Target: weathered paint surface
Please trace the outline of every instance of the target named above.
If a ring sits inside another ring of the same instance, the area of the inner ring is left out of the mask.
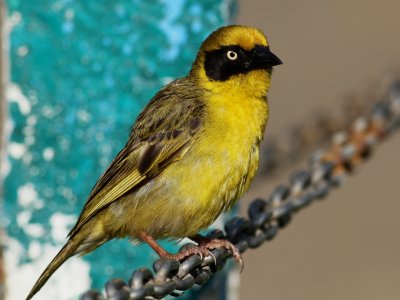
[[[9,34],[9,83],[7,88],[8,114],[5,132],[7,141],[6,156],[1,163],[4,182],[4,201],[1,222],[7,234],[5,251],[8,289],[8,299],[23,299],[37,277],[60,248],[95,182],[127,139],[130,126],[141,109],[160,87],[175,78],[186,74],[201,42],[211,31],[231,20],[235,4],[235,0],[171,1],[120,0],[112,1],[39,0],[35,1],[9,0],[7,26]],[[76,299],[77,295],[90,286],[100,288],[109,277],[128,278],[135,267],[149,266],[155,256],[147,246],[133,247],[127,240],[110,242],[84,258],[73,258],[64,264],[35,299]]]

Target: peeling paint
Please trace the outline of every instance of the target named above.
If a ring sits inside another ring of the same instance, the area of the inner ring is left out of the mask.
[[[31,104],[29,100],[23,93],[21,89],[18,85],[12,83],[7,86],[6,91],[6,98],[9,102],[17,104],[22,115],[28,115],[31,111]]]
[[[25,253],[25,249],[23,245],[15,239],[6,237],[5,242],[5,265],[7,276],[7,299],[25,299],[29,291],[37,277],[39,270],[43,270],[59,250],[59,247],[53,246],[49,244],[41,244],[37,242],[31,242],[28,247],[31,260],[30,262],[24,262]],[[68,300],[76,299],[76,296],[82,291],[89,288],[91,284],[89,273],[90,269],[89,264],[80,258],[74,258],[67,264],[63,265],[41,291],[35,296],[35,300],[63,299]],[[71,274],[79,274],[79,276],[71,276]]]
[[[108,2],[57,0],[24,1],[20,0],[7,0],[9,11],[6,25],[9,36],[10,79],[7,88],[8,118],[4,132],[7,142],[7,156],[2,159],[1,173],[4,179],[4,202],[0,222],[6,229],[10,243],[6,251],[7,269],[10,275],[8,283],[9,299],[23,299],[33,282],[66,240],[65,236],[74,224],[83,205],[96,181],[126,141],[130,127],[140,111],[161,86],[187,73],[202,41],[211,31],[230,21],[233,1],[190,0],[168,1],[119,0]],[[100,289],[110,276],[128,278],[133,268],[150,266],[156,255],[143,246],[132,246],[128,240],[115,240],[83,258],[69,260],[52,278],[36,299],[76,299],[78,294],[91,285]],[[166,244],[167,249],[174,252],[177,248],[176,244]],[[79,277],[69,275],[79,272]]]

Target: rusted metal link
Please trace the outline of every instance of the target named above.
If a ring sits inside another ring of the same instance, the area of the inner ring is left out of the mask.
[[[282,228],[289,224],[294,213],[309,205],[314,201],[325,198],[332,189],[340,186],[344,178],[369,157],[374,147],[382,140],[400,128],[400,81],[396,81],[389,87],[385,101],[376,103],[369,117],[358,117],[348,130],[339,132],[333,136],[330,148],[315,151],[311,156],[308,169],[295,172],[290,178],[289,184],[277,186],[268,199],[255,199],[248,207],[248,217],[234,217],[225,224],[224,232],[220,230],[214,230],[208,233],[208,237],[229,239],[242,253],[251,248],[256,248],[260,246],[266,241],[272,240]],[[130,280],[126,283],[120,279],[113,279],[106,283],[106,296],[96,291],[90,290],[82,295],[81,300],[108,299],[118,300],[127,299],[160,299],[168,295],[178,296],[195,285],[202,285],[208,281],[212,274],[224,268],[226,261],[232,255],[225,249],[216,249],[212,251],[214,257],[208,256],[202,260],[197,254],[187,258],[181,262],[164,260],[158,260],[153,264],[154,273],[147,269],[139,269],[134,272]],[[191,245],[184,245],[182,249]]]

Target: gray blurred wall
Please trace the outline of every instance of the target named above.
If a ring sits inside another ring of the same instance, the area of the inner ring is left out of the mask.
[[[344,187],[332,193],[325,202],[318,203],[296,215],[291,224],[277,236],[275,240],[256,250],[249,250],[245,255],[245,269],[241,276],[240,299],[272,299],[276,300],[297,299],[364,299],[400,299],[400,199],[398,191],[400,184],[400,134],[396,133],[376,151],[371,160],[361,167],[346,183]],[[278,67],[274,73],[271,91],[269,95],[271,112],[267,135],[280,134],[288,125],[308,119],[314,110],[331,110],[340,105],[349,94],[375,94],[375,82],[400,68],[400,1],[389,0],[375,1],[370,0],[336,1],[271,1],[242,0],[237,23],[258,26],[267,34],[272,50],[282,58],[284,65]],[[286,177],[259,178],[246,197],[247,201],[257,196],[266,196],[277,183],[286,182]]]

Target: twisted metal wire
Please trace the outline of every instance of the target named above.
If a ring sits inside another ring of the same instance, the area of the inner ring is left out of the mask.
[[[323,199],[335,188],[340,186],[347,174],[351,173],[355,168],[368,158],[375,146],[395,131],[400,128],[400,81],[394,81],[389,87],[385,99],[375,104],[369,116],[357,118],[347,131],[341,131],[334,135],[331,146],[327,149],[316,151],[311,157],[308,168],[296,172],[290,177],[289,184],[278,186],[267,200],[261,199],[256,199],[248,206],[248,217],[234,217],[225,224],[225,231],[215,230],[209,233],[207,237],[228,239],[243,253],[248,249],[256,248],[275,237],[280,229],[284,228],[290,221],[294,213],[310,205],[313,201]],[[132,276],[128,283],[120,279],[112,279],[105,284],[105,296],[96,290],[90,290],[81,295],[81,300],[98,300],[111,299],[115,300],[132,299],[160,299],[168,295],[177,296],[194,286],[206,283],[211,276],[223,268],[227,260],[232,255],[225,249],[216,249],[212,251],[214,257],[206,257],[202,260],[199,256],[195,255],[189,257],[180,262],[176,261],[159,259],[153,264],[154,273],[148,269],[144,268],[134,271]],[[182,251],[193,244],[187,244],[181,248]]]

